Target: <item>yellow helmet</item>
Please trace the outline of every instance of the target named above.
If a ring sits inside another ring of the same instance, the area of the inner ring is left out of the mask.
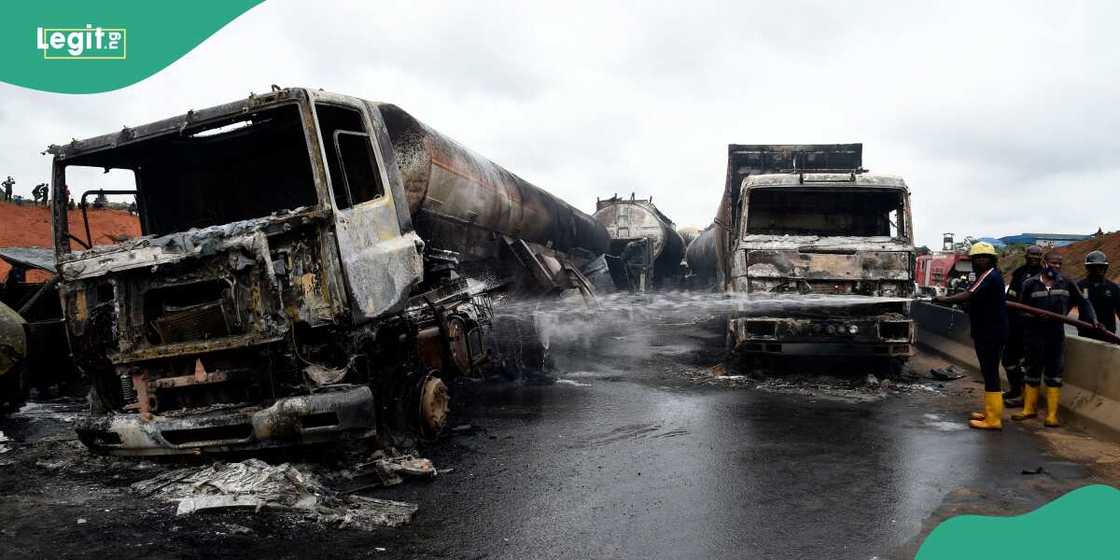
[[[977,242],[972,245],[969,251],[969,256],[984,255],[988,255],[996,258],[998,255],[995,248],[992,244],[985,242]]]

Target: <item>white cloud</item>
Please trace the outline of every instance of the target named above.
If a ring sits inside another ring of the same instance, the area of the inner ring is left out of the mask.
[[[1120,171],[1117,141],[1120,57],[1111,27],[1119,11],[1110,4],[988,3],[936,4],[800,2],[629,2],[617,3],[429,2],[305,3],[271,0],[245,14],[167,70],[123,91],[84,96],[45,94],[0,84],[0,175],[15,175],[22,194],[49,176],[49,159],[38,154],[46,145],[99,134],[266,90],[271,83],[317,87],[399,104],[425,122],[589,212],[596,196],[633,192],[653,199],[678,224],[709,223],[722,192],[727,143],[865,142],[865,167],[904,176],[912,187],[919,242],[939,246],[940,233],[999,235],[1028,231],[1086,232],[1120,228],[1112,196]]]

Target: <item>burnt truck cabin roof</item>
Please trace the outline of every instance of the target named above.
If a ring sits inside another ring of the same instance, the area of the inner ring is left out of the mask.
[[[774,173],[749,176],[743,179],[742,186],[744,190],[759,188],[792,188],[825,189],[831,188],[843,190],[850,189],[880,189],[908,191],[908,187],[903,179],[897,176],[850,172],[846,173]]]
[[[81,161],[68,161],[84,155],[119,147],[132,143],[171,133],[187,133],[196,128],[208,128],[221,121],[238,118],[271,105],[291,101],[305,100],[308,96],[303,88],[288,88],[260,95],[251,95],[244,99],[197,110],[190,110],[180,115],[133,127],[126,126],[117,132],[96,136],[81,140],[75,139],[64,145],[52,145],[47,148],[47,152],[55,156],[56,161],[66,160],[67,164],[81,164]]]

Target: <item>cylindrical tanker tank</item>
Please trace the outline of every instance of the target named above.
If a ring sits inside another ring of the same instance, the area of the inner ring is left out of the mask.
[[[707,228],[693,241],[687,246],[686,261],[693,277],[705,284],[715,283],[716,279],[718,259],[717,254],[717,244],[719,229],[717,225],[713,224]]]
[[[418,221],[417,228],[430,228],[429,235],[439,238],[445,248],[475,250],[477,237],[465,234],[463,226],[493,234],[500,234],[567,252],[582,250],[596,256],[607,251],[609,242],[606,230],[590,216],[425,125],[394,104],[377,104],[391,139],[411,215]],[[435,217],[439,224],[424,223],[424,215]]]
[[[605,227],[611,239],[610,253],[617,256],[621,255],[630,242],[643,238],[647,239],[650,246],[655,282],[662,285],[669,279],[678,275],[683,258],[685,245],[682,237],[674,228],[673,222],[653,205],[652,199],[623,199],[616,196],[609,199],[598,201],[594,219]]]

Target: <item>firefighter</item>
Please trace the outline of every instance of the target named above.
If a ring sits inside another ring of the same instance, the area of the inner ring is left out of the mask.
[[[935,302],[949,304],[967,303],[972,336],[975,350],[985,384],[984,409],[983,413],[973,413],[969,424],[972,428],[997,430],[1001,429],[1004,403],[999,374],[1001,356],[1008,332],[1008,322],[1005,287],[1001,273],[996,265],[998,253],[990,243],[978,242],[971,246],[969,254],[976,277],[967,290],[951,296],[934,298]]]
[[[1024,317],[1020,311],[1008,311],[1009,333],[1002,360],[1010,389],[1003,396],[1006,407],[1021,407],[1023,403],[1022,392],[1025,366],[1024,361],[1023,323]],[[1036,245],[1030,245],[1025,252],[1025,264],[1013,270],[1006,297],[1013,300],[1017,300],[1024,281],[1029,277],[1039,274],[1042,270],[1042,248]]]
[[[1106,275],[1109,265],[1107,256],[1102,251],[1094,250],[1087,255],[1084,262],[1087,273],[1087,277],[1079,281],[1077,285],[1083,297],[1089,301],[1095,311],[1097,319],[1109,332],[1116,332],[1116,320],[1117,314],[1120,310],[1120,286],[1107,279]],[[1085,329],[1079,329],[1080,336],[1097,339],[1103,339],[1099,333]]]
[[[1044,374],[1046,385],[1046,415],[1043,424],[1048,427],[1056,427],[1060,425],[1057,414],[1062,379],[1065,328],[1062,322],[1034,316],[1026,316],[1024,320],[1024,341],[1027,354],[1023,409],[1021,413],[1012,415],[1013,420],[1020,421],[1037,416],[1041,381]],[[1078,307],[1080,320],[1099,326],[1092,306],[1081,294],[1076,285],[1061,274],[1063,256],[1051,251],[1045,258],[1043,271],[1025,281],[1017,298],[1020,303],[1062,315],[1067,315],[1074,304]]]

